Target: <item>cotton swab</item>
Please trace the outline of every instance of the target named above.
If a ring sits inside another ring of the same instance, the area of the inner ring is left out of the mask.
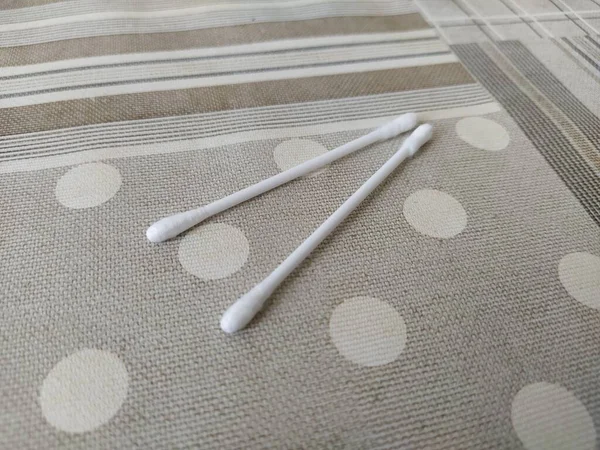
[[[173,215],[162,219],[156,222],[147,229],[146,236],[151,242],[158,243],[172,238],[212,216],[297,178],[308,174],[338,159],[376,142],[389,139],[414,128],[417,123],[416,113],[409,113],[398,117],[394,120],[359,138],[326,153],[262,181],[202,207]]]
[[[260,310],[268,298],[292,271],[299,266],[308,255],[379,185],[408,157],[414,155],[420,147],[426,143],[432,136],[432,125],[426,124],[418,127],[403,143],[398,151],[378,170],[293,252],[266,278],[228,308],[223,315],[220,323],[222,330],[228,333],[234,333],[244,328]]]

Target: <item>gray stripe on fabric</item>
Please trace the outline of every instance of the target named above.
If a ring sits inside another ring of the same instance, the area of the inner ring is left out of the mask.
[[[590,65],[597,71],[600,72],[600,66],[596,61],[591,58],[584,52],[570,39],[563,36],[562,40],[577,54],[581,57]]]
[[[600,43],[597,41],[591,36],[588,35],[584,37],[591,42],[597,47],[600,49]]]
[[[403,39],[394,39],[371,42],[346,43],[331,45],[303,47],[288,49],[257,51],[253,52],[203,56],[148,60],[127,62],[112,64],[103,64],[74,67],[13,75],[5,76],[0,76],[0,81],[18,79],[31,78],[46,75],[68,73],[80,71],[110,68],[140,66],[155,64],[169,64],[173,63],[199,61],[215,59],[215,60],[229,58],[264,55],[273,55],[300,52],[312,50],[342,49],[347,48],[370,46],[376,46],[384,44],[420,42],[435,42],[440,39],[436,37],[425,37],[427,38]]]
[[[135,18],[119,17],[104,18],[100,13],[96,18],[87,16],[84,21],[73,20],[73,21],[41,26],[35,22],[31,28],[27,27],[15,29],[14,24],[0,26],[0,46],[7,47],[38,44],[47,42],[98,36],[171,32],[233,26],[256,23],[282,22],[300,20],[308,20],[329,17],[398,15],[417,12],[413,4],[406,0],[392,2],[362,1],[311,4],[284,8],[276,5],[259,9],[249,6],[233,10],[218,9],[209,11],[191,11],[190,14],[170,15],[165,10],[149,18],[139,17]]]
[[[451,55],[450,51],[441,51],[443,52],[419,53],[392,57],[388,56],[373,58],[356,59],[336,62],[328,62],[316,64],[309,64],[291,65],[278,67],[258,69],[221,72],[212,73],[183,75],[120,81],[114,81],[102,83],[94,83],[58,88],[45,89],[33,91],[28,91],[11,94],[0,95],[0,99],[29,96],[57,92],[63,92],[78,89],[95,88],[111,86],[130,85],[141,83],[167,81],[236,75],[259,73],[272,72],[293,69],[300,69],[335,66],[365,62],[373,62],[397,60],[432,56]]]
[[[576,38],[576,40],[582,49],[583,50],[584,50],[590,55],[592,59],[596,60],[600,60],[600,48],[597,47],[592,44],[593,41],[581,38]]]
[[[472,83],[473,79],[460,62],[441,64],[319,76],[304,78],[249,82],[244,84],[222,85],[178,90],[158,91],[72,100],[0,109],[0,135],[15,135],[106,123],[124,122],[132,120],[159,119],[168,116],[175,116],[287,104],[292,104],[427,89]]]
[[[517,41],[498,42],[498,46],[504,54],[531,83],[560,109],[582,132],[596,147],[600,150],[600,119],[595,115],[572,94],[521,42]]]
[[[269,120],[279,117],[289,111],[293,110],[295,114],[309,115],[343,109],[348,106],[354,108],[364,108],[374,104],[381,105],[397,99],[409,103],[415,100],[421,101],[422,96],[426,95],[427,100],[437,101],[452,98],[458,94],[461,99],[472,95],[483,96],[492,102],[488,93],[478,84],[467,84],[382,94],[371,95],[363,97],[353,97],[287,105],[285,110],[281,110],[281,105],[252,108],[254,116]],[[75,136],[103,135],[140,130],[155,130],[176,127],[196,123],[207,123],[206,114],[191,114],[182,116],[164,117],[127,122],[119,122],[89,125],[72,128],[28,133],[21,135],[0,136],[0,145],[6,148],[22,142],[46,142],[65,139]],[[223,118],[235,115],[243,115],[245,110],[222,111],[210,113],[211,118],[208,122],[218,121]]]
[[[539,32],[534,25],[534,21],[526,21],[523,16],[519,15],[519,11],[512,3],[505,0],[500,0],[503,5],[510,11],[518,17],[518,20],[514,21],[507,22],[507,23],[514,24],[522,23],[528,26],[535,33],[540,37],[543,37],[542,33]]]
[[[330,121],[353,120],[368,117],[384,117],[398,114],[409,109],[416,112],[464,106],[473,106],[488,103],[492,100],[488,94],[476,84],[462,87],[412,93],[398,93],[393,95],[379,96],[363,100],[346,99],[332,102],[314,111],[308,110],[303,111],[301,106],[275,107],[269,111],[263,112],[252,109],[244,111],[231,111],[224,115],[207,114],[196,117],[195,121],[182,125],[178,124],[167,126],[156,123],[149,125],[141,124],[137,126],[112,124],[111,128],[95,133],[89,130],[64,138],[62,131],[54,133],[59,139],[48,136],[22,143],[15,139],[4,139],[0,141],[0,160],[20,159],[31,156],[35,157],[50,154],[66,154],[75,151],[127,146],[134,144],[147,144],[216,136],[228,133],[277,128],[286,126],[303,126]]]
[[[562,133],[557,128],[552,121],[496,64],[483,50],[478,44],[462,44],[451,46],[468,69],[490,92],[512,117],[546,160],[571,191],[594,221],[600,226],[600,179]]]
[[[600,155],[593,144],[563,111],[550,100],[531,83],[500,50],[497,46],[489,44],[485,44],[481,46],[486,53],[497,65],[531,100],[552,122],[557,128],[572,144],[577,151],[590,165],[592,169],[600,172]],[[554,46],[548,46],[553,50]]]
[[[75,141],[79,143],[88,142],[94,139],[102,139],[108,136],[116,136],[126,140],[133,136],[148,136],[187,131],[195,129],[204,130],[228,120],[243,121],[250,116],[260,123],[269,123],[290,116],[294,118],[327,117],[336,114],[341,117],[350,112],[368,113],[380,109],[387,110],[400,104],[410,107],[425,106],[429,108],[438,106],[445,107],[460,105],[471,105],[476,101],[491,102],[491,97],[477,84],[447,88],[429,89],[421,91],[395,93],[355,99],[351,98],[324,102],[320,105],[290,105],[283,108],[279,106],[232,111],[162,119],[121,124],[115,123],[98,126],[76,128],[72,130],[60,130],[21,136],[11,136],[0,138],[1,154],[17,149],[40,148],[40,146],[59,145]]]
[[[237,133],[261,131],[279,129],[288,126],[294,127],[299,126],[322,125],[320,124],[344,120],[356,120],[365,118],[365,114],[353,114],[342,116],[333,114],[325,118],[316,118],[299,121],[284,121],[274,122],[270,124],[256,125],[250,123],[243,126],[237,126],[224,127],[216,131],[199,136],[199,138],[214,137],[232,133]],[[86,151],[92,149],[96,150],[109,149],[133,145],[163,143],[179,141],[197,138],[190,133],[185,134],[183,133],[170,138],[160,138],[154,139],[149,142],[143,142],[143,140],[130,140],[123,144],[123,139],[116,139],[112,141],[107,141],[99,145],[90,145],[85,148]],[[30,159],[48,156],[64,155],[78,153],[84,150],[81,145],[71,145],[69,150],[65,150],[57,151],[55,148],[42,153],[35,151],[23,152],[16,156],[11,155],[7,156],[0,156],[0,162],[9,161]],[[409,112],[408,110],[402,111],[396,109],[391,112],[386,114],[383,110],[373,111],[369,118],[379,118]],[[446,105],[448,108],[462,106],[475,106],[489,103],[489,101],[480,99],[467,103],[460,103]],[[424,112],[425,108],[412,108],[410,112]],[[433,109],[427,111],[432,111],[443,108],[438,105]]]
[[[15,23],[92,13],[116,11],[129,11],[138,12],[156,11],[199,6],[208,6],[221,4],[224,0],[171,0],[167,1],[161,0],[1,0],[0,5],[0,10],[4,10],[2,23]],[[261,3],[282,3],[290,0],[260,0]]]
[[[50,4],[57,3],[64,3],[64,0],[3,0],[0,4],[0,10],[6,11],[7,10],[22,10],[28,8]]]
[[[316,37],[337,36],[394,32],[405,32],[431,29],[418,13],[405,15],[358,17],[345,17],[325,18],[287,22],[254,23],[223,28],[210,28],[190,31],[116,35],[73,39],[18,47],[0,48],[0,66],[16,66],[89,57],[183,50],[198,48],[221,47]]]

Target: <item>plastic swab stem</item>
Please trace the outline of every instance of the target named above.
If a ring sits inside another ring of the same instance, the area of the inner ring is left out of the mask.
[[[220,324],[224,332],[233,333],[243,329],[261,309],[268,298],[293,270],[297,268],[314,249],[372,192],[407,158],[415,154],[419,148],[432,137],[432,126],[427,124],[418,127],[403,143],[398,151],[353,194],[321,225],[266,278],[228,308],[222,316]]]
[[[376,142],[389,139],[414,128],[417,123],[416,113],[407,113],[383,125],[370,133],[319,156],[262,181],[202,207],[173,215],[162,219],[154,223],[147,229],[146,236],[151,242],[158,243],[172,238],[212,216],[302,176],[306,175],[338,159]]]

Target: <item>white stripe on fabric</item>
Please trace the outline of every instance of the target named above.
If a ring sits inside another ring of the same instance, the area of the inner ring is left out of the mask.
[[[56,153],[80,150],[83,144],[88,148],[115,147],[132,143],[178,140],[222,134],[233,129],[237,131],[288,125],[304,125],[315,122],[350,120],[360,118],[393,115],[402,110],[421,111],[487,103],[493,100],[479,84],[462,85],[331,100],[241,109],[172,117],[131,121],[76,127],[0,138],[0,159],[14,158],[51,152]]]
[[[29,65],[8,67],[0,67],[0,77],[43,72],[47,71],[98,66],[103,65],[112,65],[147,62],[181,58],[188,58],[211,57],[223,55],[243,55],[247,53],[256,53],[300,49],[310,47],[318,47],[367,43],[375,43],[389,41],[437,38],[434,28],[414,31],[381,33],[359,34],[291,39],[227,46],[144,53],[134,53],[62,60]]]
[[[88,125],[63,129],[35,132],[20,135],[0,136],[0,146],[3,150],[24,145],[53,144],[79,139],[82,137],[96,139],[108,136],[126,139],[133,134],[142,132],[144,136],[173,132],[182,133],[191,130],[200,130],[228,120],[233,120],[241,123],[249,117],[256,118],[259,125],[268,124],[279,117],[310,118],[336,113],[355,112],[362,115],[369,109],[380,108],[384,111],[391,106],[390,114],[394,113],[399,105],[408,108],[431,102],[433,106],[438,103],[443,105],[447,101],[463,101],[466,106],[471,98],[482,98],[487,102],[493,101],[488,92],[477,83],[422,89],[381,94],[280,105],[265,106],[205,113]]]
[[[76,152],[88,149],[118,148],[123,146],[135,144],[165,142],[215,136],[227,133],[294,126],[305,126],[310,124],[344,120],[355,120],[361,118],[386,116],[390,114],[394,114],[401,109],[399,105],[388,103],[377,107],[365,108],[359,111],[331,111],[327,113],[322,112],[308,117],[298,118],[289,114],[268,120],[264,117],[260,118],[249,116],[235,120],[231,118],[223,119],[219,123],[205,124],[198,126],[173,127],[169,129],[143,130],[125,135],[113,134],[105,134],[101,136],[76,136],[66,141],[40,142],[29,144],[22,143],[10,148],[3,148],[0,152],[0,161],[19,159]],[[426,111],[432,108],[441,109],[480,105],[490,102],[490,97],[480,96],[466,99],[431,102],[414,106],[407,104],[403,110],[417,112]]]
[[[38,22],[53,21],[47,24],[72,23],[70,17],[81,17],[107,14],[109,18],[142,18],[155,17],[163,12],[168,12],[168,14],[177,15],[177,11],[185,11],[197,13],[205,12],[209,13],[214,11],[248,9],[249,3],[242,1],[214,1],[204,2],[197,0],[181,0],[137,2],[127,1],[120,5],[113,2],[71,0],[67,2],[61,2],[19,9],[1,10],[0,19],[0,26],[5,25],[27,23],[34,24]],[[348,2],[348,0],[261,0],[255,4],[256,8],[275,6],[279,8],[296,7],[300,5],[325,3]],[[73,21],[80,21],[84,19],[74,19]],[[404,2],[408,5],[407,0],[399,0]],[[37,27],[34,25],[25,27]],[[386,0],[390,2],[394,0]]]
[[[38,94],[0,99],[0,108],[8,108],[70,100],[135,93],[176,90],[191,88],[248,83],[253,82],[303,78],[310,77],[363,72],[409,67],[432,65],[458,62],[457,58],[453,53],[433,56],[411,57],[371,62],[363,62],[304,68],[266,71],[230,75],[148,82],[120,85],[112,85]]]
[[[0,10],[0,24],[5,24],[23,22],[29,22],[46,19],[110,11],[140,11],[138,12],[169,10],[202,6],[207,7],[218,5],[244,5],[244,1],[236,0],[223,1],[217,0],[171,0],[167,1],[161,0],[112,0],[108,1],[88,0],[64,0],[59,2],[13,9]],[[285,3],[293,0],[259,0],[263,3],[277,4],[285,7]]]
[[[304,126],[230,133],[226,135],[165,143],[134,145],[119,148],[118,154],[111,148],[96,150],[85,150],[75,153],[43,157],[33,159],[8,161],[0,163],[0,173],[5,173],[31,171],[67,166],[102,160],[159,154],[164,154],[188,151],[198,151],[221,146],[268,139],[300,137],[361,129],[375,128],[397,116],[382,117]],[[500,111],[501,107],[495,102],[467,107],[460,107],[421,113],[420,120],[431,120],[489,114]]]
[[[417,12],[412,0],[386,1],[382,0],[362,1],[335,0],[300,0],[286,3],[285,7],[271,4],[246,4],[243,10],[238,4],[234,10],[230,5],[217,5],[209,10],[204,7],[145,12],[112,12],[88,14],[20,23],[0,25],[0,46],[27,45],[58,40],[108,35],[122,34],[159,33],[238,25],[250,23],[307,20],[328,17],[359,16],[372,15],[379,16],[405,14]]]
[[[243,72],[248,73],[253,71],[287,69],[304,66],[332,64],[343,64],[380,59],[404,57],[420,57],[426,55],[449,53],[449,49],[446,44],[440,41],[429,41],[425,42],[399,42],[364,46],[340,47],[318,50],[313,50],[270,53],[248,56],[239,55],[228,57],[206,58],[189,61],[164,61],[159,63],[86,69],[0,80],[0,96],[44,90],[77,88],[89,85],[91,80],[94,85],[125,82],[157,81],[163,78],[173,78],[218,76]]]

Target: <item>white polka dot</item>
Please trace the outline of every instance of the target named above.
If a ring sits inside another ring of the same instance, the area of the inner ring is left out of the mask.
[[[456,132],[461,139],[473,146],[480,149],[491,151],[498,151],[507,147],[510,139],[509,134],[503,126],[492,120],[479,117],[470,117],[460,120],[456,125]]]
[[[285,141],[276,146],[273,155],[276,163],[280,170],[284,171],[323,154],[327,152],[327,149],[321,144],[311,140],[299,139],[293,139],[291,140]],[[319,169],[308,176],[313,176],[320,173],[325,169]]]
[[[249,254],[249,244],[243,232],[237,228],[223,223],[215,223],[201,226],[185,236],[180,245],[178,254],[179,260],[186,271],[193,275],[205,280],[215,280],[227,277],[238,271],[245,263]]]
[[[592,419],[585,407],[574,395],[562,386],[548,383],[542,382],[528,385],[521,389],[514,398],[511,413],[513,426],[517,435],[527,450],[547,450],[552,449],[561,450],[566,449],[573,450],[594,449],[596,445],[596,433]]]
[[[47,421],[59,430],[72,433],[79,433],[92,430],[108,422],[118,411],[126,398],[129,381],[128,373],[124,365],[117,356],[109,352],[92,349],[86,349],[66,357],[53,367],[45,379],[41,388],[40,401],[42,412]]]
[[[570,295],[578,301],[591,308],[600,309],[600,257],[588,253],[576,252],[564,256],[561,260],[558,268],[559,278],[564,287]]]
[[[107,201],[115,195],[121,186],[121,177],[119,171],[115,167],[102,163],[91,163],[81,165],[73,168],[68,171],[58,180],[55,191],[55,195],[60,203],[68,208],[79,209],[97,206]]]
[[[338,351],[345,357],[354,363],[365,366],[377,366],[386,364],[396,360],[404,348],[406,341],[406,327],[403,319],[392,306],[380,300],[367,297],[357,297],[346,300],[335,308],[331,317],[329,329],[331,338]]]
[[[404,216],[411,226],[421,233],[432,237],[445,239],[453,237],[463,231],[467,224],[467,215],[461,204],[454,198],[448,194],[437,190],[424,189],[411,194],[406,200],[404,204],[403,211]]]

